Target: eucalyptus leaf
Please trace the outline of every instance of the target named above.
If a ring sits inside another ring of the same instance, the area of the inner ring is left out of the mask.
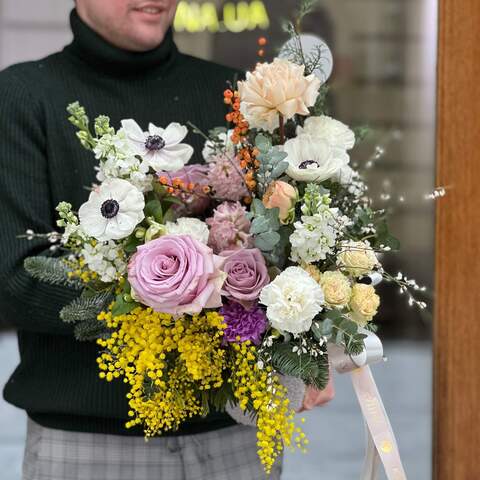
[[[263,233],[255,237],[255,246],[263,251],[271,251],[280,240],[280,236],[277,232],[271,231],[269,232]]]
[[[282,175],[287,169],[289,165],[289,163],[285,161],[280,161],[273,169],[270,175],[272,179],[276,179]]]
[[[251,224],[250,232],[252,235],[256,235],[267,232],[270,230],[270,224],[269,219],[263,216],[262,216],[254,218]]]

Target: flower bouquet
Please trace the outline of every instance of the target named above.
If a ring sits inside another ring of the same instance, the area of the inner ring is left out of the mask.
[[[105,116],[98,117],[91,128],[85,111],[77,102],[68,106],[69,119],[77,128],[79,141],[98,159],[97,181],[87,200],[76,213],[68,202],[57,205],[61,233],[45,234],[52,242],[53,256],[27,258],[24,266],[35,278],[76,288],[80,296],[59,313],[62,320],[73,324],[77,340],[95,340],[99,346],[98,363],[100,379],[128,383],[129,418],[125,428],[141,425],[147,437],[174,430],[189,418],[236,406],[253,418],[258,430],[258,453],[267,473],[284,447],[297,444],[303,450],[308,441],[294,422],[294,412],[281,376],[291,377],[322,390],[329,380],[328,342],[338,345],[352,356],[362,352],[367,331],[376,329],[373,320],[381,302],[374,285],[382,278],[398,284],[412,302],[424,307],[409,292],[420,288],[413,281],[384,272],[379,255],[398,248],[398,242],[388,231],[385,211],[374,209],[361,175],[350,166],[349,152],[360,139],[348,126],[326,115],[325,86],[314,73],[314,60],[302,63],[293,51],[291,57],[260,64],[238,84],[228,86],[224,93],[228,126],[205,134],[191,124],[193,131],[205,136],[204,164],[189,164],[194,149],[184,142],[189,128],[174,122],[163,128],[150,124],[145,132],[134,120],[126,119],[116,131]],[[28,238],[46,236],[29,231]]]

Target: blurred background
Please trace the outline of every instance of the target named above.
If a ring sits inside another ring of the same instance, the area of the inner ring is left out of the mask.
[[[351,158],[365,173],[376,205],[392,211],[391,231],[401,240],[403,250],[382,260],[392,274],[401,271],[428,288],[426,298],[430,307],[420,315],[390,284],[382,285],[383,304],[378,319],[388,362],[374,367],[374,374],[391,418],[409,478],[422,480],[431,478],[431,331],[433,300],[430,293],[433,287],[434,203],[428,196],[433,190],[435,154],[435,100],[437,0],[320,0],[318,9],[304,21],[303,31],[321,37],[332,49],[334,60],[333,74],[330,80],[330,109],[333,116],[352,126],[368,125],[372,131]],[[282,21],[291,17],[298,4],[297,0],[213,0],[205,1],[181,0],[179,4],[175,25],[177,43],[181,51],[239,68],[250,69],[260,60],[270,61],[287,38],[281,27]],[[310,455],[287,454],[284,478],[288,480],[317,478],[346,480],[358,477],[363,453],[363,426],[360,412],[347,376],[336,377],[337,396],[332,404],[307,415],[307,432],[311,435]],[[0,70],[14,63],[40,58],[59,49],[71,40],[68,17],[73,2],[62,0],[0,0]],[[19,480],[25,431],[25,414],[0,400],[0,463],[3,480]],[[0,387],[4,384],[16,365],[18,355],[14,333],[0,322]],[[258,47],[259,37],[267,38],[266,46]]]

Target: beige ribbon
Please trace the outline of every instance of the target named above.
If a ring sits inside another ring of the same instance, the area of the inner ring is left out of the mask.
[[[354,389],[356,394],[365,420],[367,436],[366,445],[366,453],[361,480],[376,480],[380,461],[382,462],[388,480],[408,480],[402,465],[396,440],[389,420],[369,366],[371,364],[381,361],[383,357],[383,348],[380,340],[374,333],[365,331],[368,336],[365,340],[365,350],[358,356],[349,356],[345,354],[343,349],[335,345],[329,345],[328,350],[330,362],[337,372],[342,373],[350,372]]]

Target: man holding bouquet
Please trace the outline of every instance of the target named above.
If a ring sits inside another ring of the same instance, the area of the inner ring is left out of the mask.
[[[128,407],[125,397],[126,386],[119,382],[109,385],[99,379],[96,359],[99,347],[93,342],[76,342],[71,327],[59,320],[59,311],[76,296],[69,288],[42,284],[29,276],[22,268],[24,257],[49,252],[48,241],[19,242],[17,236],[31,227],[41,233],[54,230],[56,204],[65,200],[74,205],[82,205],[89,193],[82,187],[93,183],[91,158],[73,139],[73,128],[68,124],[65,107],[77,99],[91,114],[108,113],[113,124],[118,125],[121,119],[134,118],[144,127],[153,121],[156,125],[191,121],[205,131],[224,122],[225,111],[219,101],[227,81],[234,79],[236,71],[179,53],[174,43],[171,25],[176,11],[176,0],[78,0],[70,18],[74,40],[60,52],[38,61],[15,65],[0,73],[0,167],[0,215],[2,222],[0,245],[1,315],[18,330],[21,362],[4,389],[5,400],[27,411],[29,419],[24,468],[24,480],[130,479],[256,479],[264,476],[258,459],[254,428],[237,425],[227,414],[216,412],[188,421],[174,434],[144,442],[142,429],[125,429]],[[320,392],[309,390],[304,401],[304,410],[327,402],[333,394],[332,388]],[[188,140],[197,152],[201,151],[200,138],[193,136]],[[279,478],[279,467],[272,472],[272,478]]]

